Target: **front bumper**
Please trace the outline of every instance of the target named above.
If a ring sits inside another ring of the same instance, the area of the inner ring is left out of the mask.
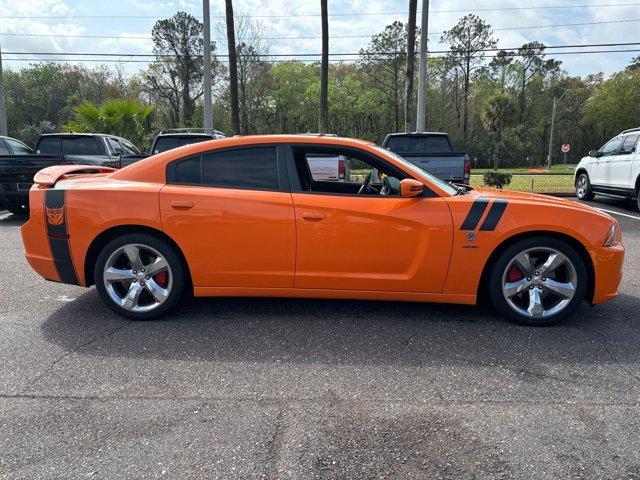
[[[622,245],[608,247],[592,247],[589,252],[593,262],[594,268],[594,288],[593,297],[591,301],[592,304],[599,304],[610,300],[618,296],[618,290],[622,277],[622,271],[625,251]]]

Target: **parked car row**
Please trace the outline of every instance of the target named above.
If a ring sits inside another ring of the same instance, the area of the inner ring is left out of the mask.
[[[176,129],[160,132],[154,139],[149,155],[143,153],[129,140],[112,135],[88,133],[58,133],[41,135],[37,141],[35,153],[26,145],[18,140],[7,137],[0,137],[0,208],[4,208],[15,214],[27,213],[28,209],[28,192],[32,185],[34,175],[40,170],[50,166],[72,164],[116,168],[121,168],[136,162],[145,157],[188,144],[226,137],[220,132],[189,129]]]

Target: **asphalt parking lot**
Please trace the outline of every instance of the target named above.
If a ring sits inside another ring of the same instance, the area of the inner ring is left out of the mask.
[[[570,322],[551,328],[527,328],[504,323],[489,308],[405,303],[264,299],[198,299],[164,321],[130,323],[104,308],[94,290],[47,283],[26,265],[18,232],[23,220],[0,212],[0,478],[430,478],[640,478],[640,214],[618,200],[602,200],[591,204],[615,213],[623,228],[627,254],[620,298],[594,309],[585,304]]]

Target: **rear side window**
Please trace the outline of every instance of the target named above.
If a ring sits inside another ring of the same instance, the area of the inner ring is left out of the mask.
[[[176,162],[173,172],[169,171],[169,181],[175,183],[198,184],[215,187],[263,190],[279,190],[277,153],[275,147],[256,147],[250,148],[229,150],[208,153]]]
[[[38,144],[37,149],[37,154],[53,154],[55,155],[60,154],[61,148],[61,141],[59,137],[43,137]]]
[[[86,137],[78,137],[62,138],[62,153],[68,155],[102,155],[103,153],[96,138],[88,136]]]
[[[390,137],[387,143],[386,147],[390,150],[397,153],[434,153],[451,152],[452,150],[446,137],[441,135],[437,135],[433,136],[420,137],[408,136],[402,136]]]

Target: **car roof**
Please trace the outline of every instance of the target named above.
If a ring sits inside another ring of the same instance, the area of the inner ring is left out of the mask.
[[[448,134],[443,132],[399,132],[395,133],[389,133],[386,137],[411,137],[432,136],[448,136]]]

